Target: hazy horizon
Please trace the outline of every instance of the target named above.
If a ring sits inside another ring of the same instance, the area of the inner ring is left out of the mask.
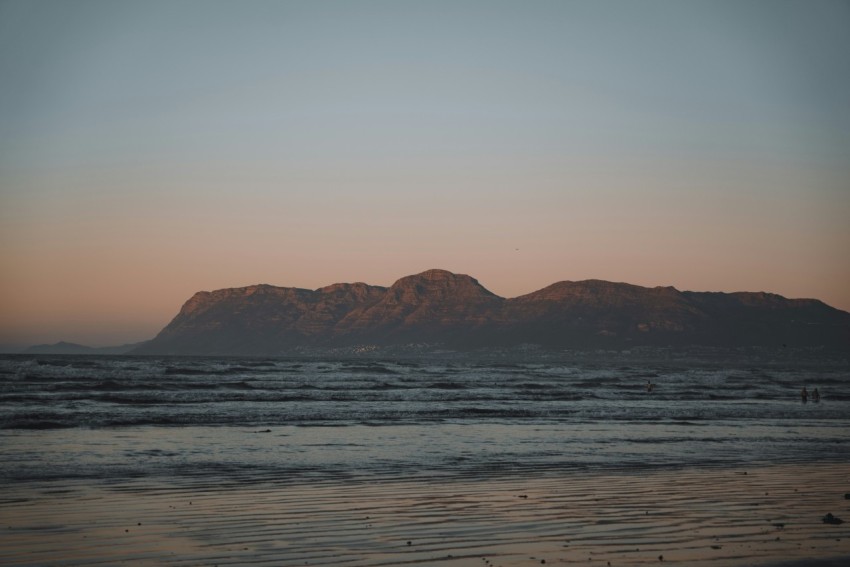
[[[814,298],[850,312],[850,3],[836,1],[640,2],[406,2],[208,1],[0,0],[0,277],[0,344],[25,345],[63,340],[97,346],[151,339],[196,291],[259,284],[315,289],[332,283],[361,281],[387,287],[400,277],[436,268],[467,274],[501,297],[515,297],[563,280],[599,279],[696,291],[766,291],[792,298]]]

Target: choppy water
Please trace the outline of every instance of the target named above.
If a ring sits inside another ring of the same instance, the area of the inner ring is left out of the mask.
[[[450,358],[411,361],[282,359],[14,356],[0,357],[0,479],[203,477],[299,479],[369,475],[458,475],[572,468],[660,467],[767,462],[850,461],[850,368],[845,358],[747,356],[724,357],[626,356],[612,353],[514,361]],[[821,403],[800,403],[801,386],[820,389]],[[647,380],[657,385],[648,393]]]

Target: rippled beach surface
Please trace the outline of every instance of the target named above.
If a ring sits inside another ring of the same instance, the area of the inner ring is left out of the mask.
[[[0,359],[0,491],[0,563],[28,565],[131,561],[154,564],[297,564],[392,565],[408,563],[497,564],[568,563],[599,559],[622,565],[678,558],[691,564],[748,565],[762,559],[850,556],[850,501],[841,497],[850,490],[850,368],[846,355],[793,350],[679,353],[665,351],[472,356],[447,353],[428,358],[234,358],[62,356],[5,356]],[[825,527],[820,516],[831,511],[849,522]],[[800,400],[801,387],[820,392],[820,402]],[[104,544],[104,538],[120,537],[124,544]]]

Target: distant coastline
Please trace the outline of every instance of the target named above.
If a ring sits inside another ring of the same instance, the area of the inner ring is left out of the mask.
[[[16,350],[5,351],[6,354],[32,354],[77,355],[116,355],[127,354],[138,348],[144,344],[144,342],[126,344],[114,346],[94,347],[63,341],[51,344],[42,344],[26,347],[22,347]]]

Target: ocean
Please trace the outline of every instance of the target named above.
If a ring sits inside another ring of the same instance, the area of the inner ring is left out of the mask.
[[[163,477],[215,475],[249,478],[356,475],[456,475],[570,468],[630,468],[804,462],[832,459],[850,462],[850,367],[845,359],[808,352],[793,354],[681,354],[653,351],[646,353],[559,353],[516,360],[445,355],[434,359],[384,360],[373,358],[336,359],[59,356],[5,356],[0,359],[0,443],[5,457],[0,465],[0,479]],[[801,403],[801,387],[820,391],[820,403]]]

